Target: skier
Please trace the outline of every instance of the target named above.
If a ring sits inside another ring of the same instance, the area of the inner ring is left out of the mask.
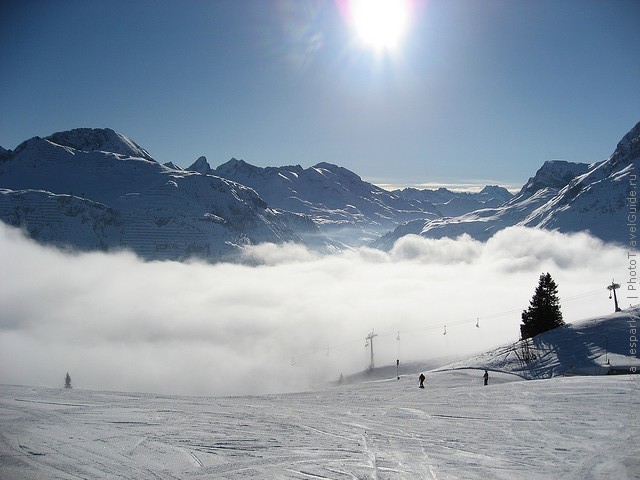
[[[484,380],[484,386],[487,386],[488,384],[489,375],[487,370],[486,369],[483,376]]]
[[[419,388],[424,388],[424,382],[426,377],[425,377],[423,373],[421,373],[419,377],[419,383],[420,381]]]

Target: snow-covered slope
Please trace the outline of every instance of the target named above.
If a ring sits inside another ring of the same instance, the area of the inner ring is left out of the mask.
[[[607,241],[628,243],[627,218],[630,188],[635,186],[640,137],[640,123],[623,138],[610,158],[598,164],[590,165],[558,161],[546,162],[514,198],[502,187],[489,186],[477,194],[452,192],[445,189],[389,192],[369,183],[347,169],[324,162],[307,169],[298,166],[260,168],[235,158],[213,170],[204,156],[184,171],[173,164],[159,165],[146,150],[127,137],[108,129],[76,129],[26,141],[13,151],[0,150],[0,221],[23,226],[35,239],[85,249],[130,248],[146,258],[182,259],[196,254],[213,260],[237,250],[247,243],[294,241],[325,251],[368,245],[389,249],[399,237],[412,233],[432,238],[455,237],[465,234],[484,241],[501,229],[515,225],[554,229],[566,232],[586,230]]]
[[[364,181],[356,174],[342,167],[327,163],[321,163],[305,170],[300,166],[269,167],[265,168],[253,166],[241,160],[233,159],[213,170],[200,157],[188,170],[211,173],[249,186],[255,190],[273,207],[310,216],[320,227],[323,233],[347,245],[359,246],[378,237],[403,222],[418,218],[425,219],[439,216],[436,208],[429,204],[409,200]]]
[[[513,196],[508,190],[502,187],[493,185],[487,185],[479,193],[471,192],[455,192],[445,188],[440,188],[435,190],[427,189],[406,188],[401,190],[395,190],[394,193],[403,198],[416,201],[434,206],[442,216],[449,217],[461,215],[479,209],[497,207],[510,200]]]
[[[412,188],[390,192],[364,181],[356,174],[342,167],[324,162],[307,169],[300,166],[271,167],[263,168],[254,166],[235,158],[213,170],[202,156],[188,170],[218,175],[252,187],[272,206],[310,216],[317,223],[325,234],[336,240],[351,246],[359,246],[366,242],[375,241],[383,234],[407,222],[433,220],[454,214],[466,213],[482,207],[496,207],[513,197],[506,189],[496,186],[487,186],[480,193],[454,192],[443,188],[436,190],[420,190]]]
[[[377,241],[372,244],[376,247],[389,250],[400,237],[410,234],[420,235],[430,238],[456,238],[463,234],[467,234],[476,239],[483,241],[488,239],[501,229],[518,224],[524,218],[528,216],[541,206],[545,204],[557,195],[558,189],[550,187],[541,188],[534,191],[524,187],[519,193],[506,203],[496,208],[484,208],[454,217],[443,217],[428,221],[416,220],[400,226],[383,236]],[[547,162],[539,171],[544,171],[548,164]]]
[[[477,356],[446,366],[443,370],[462,368],[488,369],[492,371],[515,374],[527,379],[549,378],[562,375],[605,375],[609,373],[618,373],[629,372],[631,367],[640,367],[640,361],[637,356],[637,348],[630,345],[630,338],[640,325],[640,306],[612,314],[588,319],[559,327],[539,335],[531,339],[500,347]]]
[[[289,223],[299,230],[316,230],[312,222],[300,216],[273,210],[251,189],[226,179],[171,169],[160,165],[132,141],[110,130],[79,129],[52,135],[45,139],[37,137],[23,143],[0,163],[0,219],[8,224],[24,227],[32,237],[44,242],[84,249],[131,249],[146,259],[182,259],[192,256],[214,259],[230,254],[248,243],[301,241]]]
[[[640,463],[637,453],[637,414],[640,403],[637,382],[625,376],[557,378],[534,382],[518,381],[516,376],[493,373],[488,386],[482,387],[482,371],[427,372],[426,389],[417,389],[417,375],[349,385],[313,392],[279,395],[214,398],[170,396],[0,385],[0,477],[5,480],[105,478],[166,479],[374,479],[407,480],[425,479],[480,480],[489,479],[550,480],[555,479],[630,480],[638,477]]]
[[[640,122],[622,139],[609,159],[599,163],[591,165],[559,161],[547,161],[512,200],[496,208],[485,208],[450,218],[440,218],[424,222],[416,221],[402,225],[382,238],[374,244],[381,248],[390,249],[396,240],[405,234],[416,234],[431,238],[457,237],[465,233],[479,240],[486,240],[499,230],[515,225],[552,229],[564,232],[574,232],[588,230],[594,235],[606,241],[629,243],[629,231],[627,227],[628,200],[630,189],[634,190],[640,159]]]
[[[110,129],[80,128],[26,141],[12,151],[0,151],[0,219],[12,225],[24,226],[31,236],[44,242],[84,249],[128,248],[149,259],[182,259],[194,255],[215,259],[241,248],[245,243],[302,241],[309,247],[329,251],[367,244],[405,221],[440,218],[442,213],[428,201],[405,198],[363,181],[357,174],[326,162],[304,170],[301,166],[258,168],[235,158],[213,170],[204,155],[185,170],[170,162],[161,167],[143,148],[127,137]],[[443,209],[470,210],[480,202],[493,202],[504,193],[497,186],[474,195],[448,193]]]
[[[81,128],[68,131],[54,133],[45,139],[59,145],[70,147],[73,149],[83,151],[100,151],[116,153],[131,157],[143,158],[147,160],[154,161],[148,152],[137,144],[131,139],[108,128],[102,129]]]
[[[4,480],[30,479],[123,478],[152,479],[160,478],[281,479],[329,478],[336,479],[535,479],[637,479],[640,469],[637,446],[640,399],[637,375],[603,375],[623,372],[640,366],[635,350],[640,307],[564,326],[534,337],[528,352],[533,361],[525,363],[521,344],[501,348],[428,372],[428,363],[403,363],[399,379],[394,365],[335,386],[297,393],[210,398],[83,390],[79,384],[72,389],[0,385],[0,477]],[[426,373],[426,389],[417,389],[419,372]],[[489,369],[489,384],[483,387],[482,370]]]
[[[608,160],[593,166],[586,172],[576,176],[550,201],[522,221],[521,225],[555,229],[565,232],[574,232],[587,229],[594,235],[605,240],[625,243],[629,242],[628,216],[630,206],[636,207],[636,197],[632,206],[628,200],[633,192],[637,196],[637,177],[640,161],[640,122],[618,143],[613,154]]]
[[[540,169],[536,172],[535,176],[530,178],[520,191],[518,196],[525,197],[535,194],[539,190],[548,188],[558,190],[558,191],[566,186],[575,178],[589,171],[591,165],[558,160],[546,161]]]

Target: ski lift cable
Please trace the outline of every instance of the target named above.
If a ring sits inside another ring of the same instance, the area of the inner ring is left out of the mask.
[[[592,291],[590,292],[586,292],[581,294],[577,294],[570,297],[562,298],[561,297],[561,301],[571,301],[584,298],[591,296],[597,295],[601,295],[603,292],[602,288],[599,290]]]
[[[325,345],[314,349],[301,352],[293,355],[294,358],[300,358],[306,356],[317,354],[319,352],[325,352],[329,350],[336,349],[350,345],[356,343],[360,343],[362,340],[352,340],[344,342],[337,344]]]
[[[458,326],[468,324],[478,325],[479,320],[489,320],[513,314],[522,312],[523,308],[518,308],[516,309],[508,310],[488,315],[480,316],[447,323],[450,326]],[[562,299],[564,301],[571,301],[585,298],[591,296],[602,294],[602,289],[582,293]],[[433,326],[416,329],[408,330],[403,330],[407,333],[418,333],[433,330],[440,330],[443,326]],[[395,335],[397,335],[397,331],[392,331],[377,334],[381,337],[385,337]]]
[[[448,326],[459,326],[469,324],[479,325],[479,320],[486,321],[521,312],[522,308],[507,310],[488,315],[480,316],[447,323]],[[319,352],[326,351],[330,349],[335,349],[355,343],[361,343],[360,339],[343,342],[338,344],[328,345],[294,355],[293,357],[299,359],[300,357],[317,354]],[[581,293],[568,297],[562,299],[563,302],[572,301],[582,299],[588,297],[602,294],[603,290],[599,289]],[[401,330],[407,334],[425,332],[433,330],[435,331],[439,330],[442,331],[442,324],[433,326],[408,330]],[[376,336],[380,337],[399,336],[399,330],[389,331],[390,332],[377,333]]]
[[[479,320],[490,320],[505,316],[522,312],[522,308],[518,308],[516,309],[508,310],[488,315],[478,316],[475,318],[464,319],[456,322],[448,322],[447,325],[452,326],[458,326],[468,324],[473,324],[478,325]],[[602,294],[602,289],[599,289],[574,295],[563,299],[563,301],[571,301],[580,299],[595,295]],[[432,326],[423,328],[408,330],[403,330],[407,333],[418,333],[433,330],[440,330],[442,326]],[[394,332],[387,332],[377,334],[381,337],[396,335],[398,331]]]

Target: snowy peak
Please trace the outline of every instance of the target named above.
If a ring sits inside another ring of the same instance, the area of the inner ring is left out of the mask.
[[[175,164],[176,163],[171,162],[168,162],[163,164],[163,166],[173,170],[177,170],[179,171],[183,169]]]
[[[261,175],[266,169],[252,165],[241,159],[232,158],[227,162],[217,167],[213,172],[213,174],[228,178],[257,175]]]
[[[522,225],[569,231],[589,230],[592,234],[602,239],[610,241],[624,242],[625,235],[618,225],[624,225],[626,221],[628,190],[640,160],[640,124],[637,124],[618,144],[614,152],[609,159],[591,166],[587,172],[572,179],[555,197],[525,220]]]
[[[47,138],[35,137],[24,142],[0,164],[0,221],[22,228],[38,241],[55,245],[72,246],[80,250],[130,249],[143,258],[153,260],[180,260],[192,257],[216,260],[228,255],[234,255],[247,245],[262,243],[301,242],[294,230],[315,233],[315,225],[304,217],[272,210],[252,189],[218,177],[181,171],[138,156],[144,152],[136,150],[135,144],[128,145],[126,138],[112,132],[83,129],[54,135]]]
[[[289,180],[296,178],[305,171],[300,165],[275,167],[259,167],[248,163],[241,159],[232,158],[227,162],[217,167],[212,173],[221,177],[231,179],[240,183],[244,183],[255,188],[251,182],[245,183],[246,180],[260,178],[266,180],[270,178],[273,180],[274,177],[280,180]]]
[[[264,168],[251,165],[242,160],[232,159],[214,170],[213,174],[253,188],[263,198],[273,207],[310,217],[320,226],[321,232],[336,242],[352,246],[360,245],[395,227],[399,223],[417,218],[433,218],[437,216],[432,206],[430,210],[402,198],[365,181],[349,170],[323,161],[312,167],[303,169],[300,165]]]
[[[633,129],[626,134],[618,144],[614,153],[613,156],[617,156],[619,160],[626,159],[636,159],[640,157],[640,122],[638,122]]]
[[[235,158],[231,158],[231,159],[223,164],[219,165],[215,170],[216,174],[220,175],[221,173],[225,173],[236,172],[244,169],[244,165],[249,165],[243,160],[239,160]],[[191,169],[191,167],[188,168]]]
[[[322,162],[317,164],[312,168],[317,172],[326,175],[327,172],[331,174],[337,178],[347,181],[349,183],[358,183],[363,182],[360,176],[349,170],[343,167],[332,164],[326,162]]]
[[[408,187],[401,190],[395,190],[394,193],[404,198],[437,204],[443,204],[460,197],[485,202],[492,199],[500,203],[510,200],[513,196],[506,188],[494,185],[487,185],[479,192],[459,192],[450,190],[444,187],[436,189],[419,189],[412,187]]]
[[[461,215],[479,209],[484,208],[497,207],[510,200],[513,196],[507,189],[497,186],[485,186],[481,192],[455,192],[443,187],[434,190],[428,189],[419,190],[411,187],[400,190],[395,190],[393,193],[405,199],[419,202],[423,204],[430,204],[437,208],[441,215],[447,217],[451,217]]]
[[[590,165],[586,164],[557,160],[546,161],[540,169],[536,173],[534,177],[531,177],[521,190],[518,196],[529,196],[540,190],[545,188],[560,189],[567,185],[576,177],[585,173],[589,170]]]
[[[186,170],[195,172],[207,175],[212,173],[212,169],[205,156],[201,156],[190,166]]]
[[[487,185],[480,191],[479,196],[497,199],[502,201],[506,201],[512,198],[512,194],[505,188],[497,185]]]
[[[594,236],[608,242],[629,243],[629,232],[619,227],[627,222],[629,188],[635,181],[640,160],[640,122],[621,139],[610,159],[594,164],[575,163],[563,161],[547,161],[527,183],[516,196],[507,202],[494,208],[483,208],[454,216],[422,222],[418,221],[407,223],[384,237],[376,245],[382,248],[391,248],[397,239],[408,234],[417,234],[430,238],[456,238],[464,233],[483,242],[500,230],[514,225],[555,230],[566,233],[588,231]],[[435,204],[445,216],[448,204]],[[403,194],[415,196],[423,193],[419,191],[402,191]]]
[[[108,128],[103,129],[81,128],[55,133],[44,139],[53,143],[86,152],[99,151],[108,152],[155,161],[146,150],[141,147],[129,138]]]
[[[622,170],[640,159],[640,121],[623,137],[617,145],[615,150],[609,159],[598,164],[598,168],[602,167],[601,172],[605,175],[611,175],[613,172]]]

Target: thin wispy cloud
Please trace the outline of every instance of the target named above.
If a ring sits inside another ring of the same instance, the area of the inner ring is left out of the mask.
[[[143,262],[130,253],[66,253],[34,243],[17,230],[0,223],[0,256],[3,288],[0,292],[0,383],[59,385],[68,370],[77,387],[189,394],[234,394],[301,389],[367,368],[370,350],[364,347],[364,337],[375,329],[375,360],[377,365],[467,354],[517,339],[520,311],[527,306],[541,272],[549,271],[557,282],[566,321],[607,313],[612,308],[606,288],[612,277],[623,279],[627,260],[625,249],[605,244],[583,233],[570,235],[514,227],[500,232],[483,244],[470,238],[429,240],[416,236],[403,237],[389,253],[365,248],[329,256],[318,255],[298,245],[260,245],[246,249],[243,263]],[[590,293],[578,302],[571,298]]]

